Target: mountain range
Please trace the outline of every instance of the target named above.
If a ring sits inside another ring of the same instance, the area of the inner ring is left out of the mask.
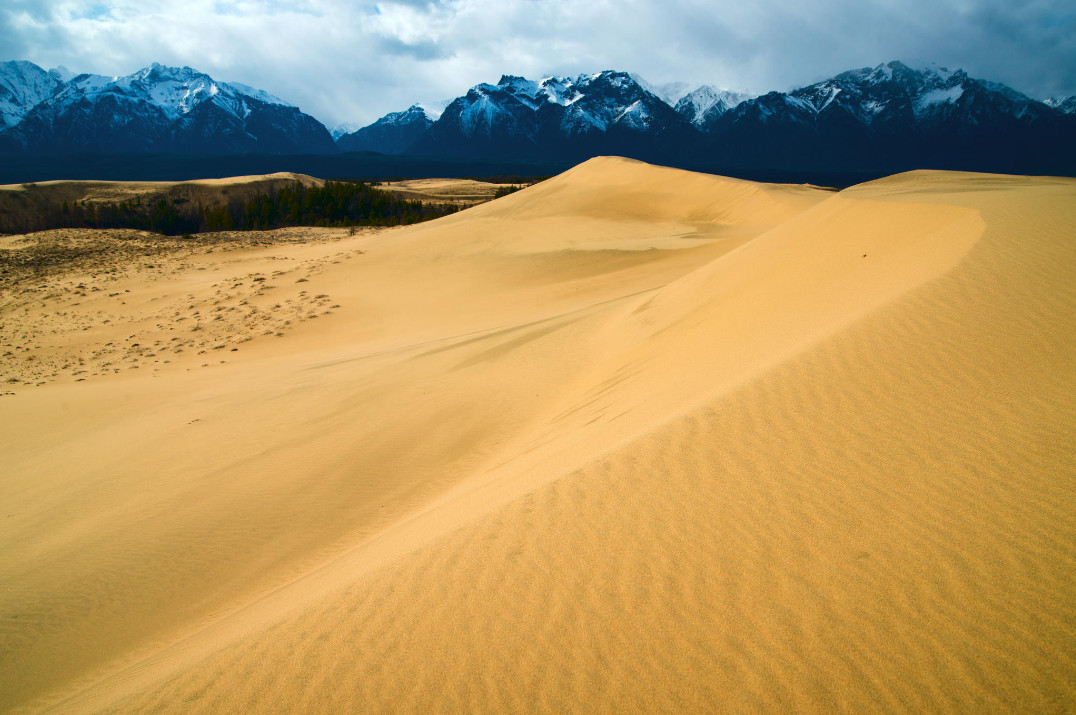
[[[279,98],[244,84],[221,82],[188,67],[176,68],[155,64],[123,78],[81,74],[66,78],[57,70],[47,72],[31,62],[0,62],[0,152],[38,154],[96,153],[120,152],[125,153],[326,153],[336,151],[332,137],[320,122]]]
[[[1071,166],[1076,156],[1076,114],[1028,97],[1004,85],[970,77],[967,72],[934,67],[916,71],[897,61],[883,65],[845,72],[833,78],[785,93],[772,92],[741,104],[703,124],[710,156],[719,156],[731,165],[787,166],[852,169],[930,167],[1029,172],[1037,168]]]
[[[495,84],[478,84],[437,112],[419,103],[356,130],[330,132],[320,122],[283,100],[244,84],[221,82],[193,69],[153,65],[123,78],[71,73],[61,68],[47,71],[27,61],[0,63],[0,153],[28,156],[82,153],[323,154],[359,152],[458,159],[573,162],[606,153],[680,166],[737,169],[806,169],[834,171],[889,171],[921,167],[1041,173],[1076,172],[1076,97],[1035,100],[1005,85],[937,67],[914,69],[897,61],[847,72],[804,87],[757,96],[704,85],[691,91],[684,82],[655,86],[635,75],[616,71],[532,80],[506,74]]]
[[[867,171],[923,167],[1018,171],[1072,171],[1076,164],[1076,99],[1037,101],[999,83],[972,78],[965,71],[932,67],[916,70],[896,61],[847,73],[788,92],[771,92],[757,97],[707,86],[670,96],[629,74],[609,71],[576,77],[553,77],[535,81],[505,75],[496,85],[479,84],[454,102],[414,140],[415,126],[397,128],[391,114],[376,123],[383,144],[365,144],[366,149],[417,155],[581,159],[604,153],[683,165],[700,164],[729,167]]]

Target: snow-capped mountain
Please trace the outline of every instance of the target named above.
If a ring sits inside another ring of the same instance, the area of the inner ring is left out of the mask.
[[[718,130],[744,122],[761,125],[788,124],[811,125],[821,128],[833,123],[865,130],[891,125],[918,126],[968,114],[978,99],[994,104],[1001,113],[1017,118],[1039,112],[1043,105],[1003,85],[970,79],[965,72],[933,67],[916,71],[897,61],[875,67],[848,71],[830,79],[785,93],[772,92],[742,104],[703,126],[709,130]]]
[[[279,105],[285,107],[294,107],[296,106],[268,92],[237,82],[220,83],[241,95],[255,99],[265,103]]]
[[[537,81],[515,76],[503,76],[496,85],[479,84],[449,104],[441,116],[408,151],[412,153],[493,157],[508,155],[522,157],[560,158],[617,152],[641,157],[676,151],[676,146],[690,139],[691,128],[671,107],[625,72],[606,71],[595,74],[570,77],[548,77]]]
[[[345,150],[509,160],[571,160],[612,153],[684,166],[721,168],[832,171],[886,171],[925,166],[994,170],[1070,172],[1076,170],[1076,114],[1065,114],[1073,99],[1041,103],[1001,84],[969,77],[964,71],[933,67],[916,70],[896,61],[851,71],[802,88],[758,96],[706,86],[684,93],[685,85],[648,85],[642,78],[617,71],[535,80],[506,75],[496,84],[479,84],[449,104],[437,120],[417,107],[389,114],[374,124],[340,138],[338,145]]]
[[[710,136],[709,156],[739,166],[807,166],[858,170],[877,167],[929,166],[1007,169],[1074,154],[1074,123],[1059,111],[999,83],[970,78],[965,71],[933,67],[916,70],[896,61],[870,68],[856,69],[787,93],[773,92],[744,102],[701,126]]]
[[[189,67],[176,68],[155,64],[123,78],[81,74],[61,82],[59,72],[47,75],[53,84],[40,86],[52,89],[0,135],[7,148],[33,153],[113,152],[294,153],[333,152],[332,139],[325,127],[290,104],[266,92],[238,83],[220,82]]]
[[[875,173],[922,167],[1076,174],[1076,97],[1036,101],[1000,83],[972,78],[964,71],[933,67],[915,70],[899,62],[858,69],[788,92],[773,92],[757,97],[704,86],[689,92],[683,82],[654,86],[639,77],[615,71],[534,80],[506,75],[496,84],[480,84],[443,106],[414,105],[359,129],[349,127],[331,135],[323,125],[280,98],[241,83],[220,82],[191,68],[153,65],[123,78],[71,73],[63,67],[46,71],[30,62],[0,62],[0,154],[69,156],[94,153],[301,154],[360,151],[486,160],[571,162],[601,154],[618,154],[656,162],[710,170],[850,171]]]
[[[675,106],[681,99],[691,91],[691,86],[685,82],[673,82],[662,84],[655,84],[651,83],[641,76],[632,72],[630,76],[642,87],[658,97],[671,106]]]
[[[49,73],[62,82],[66,82],[75,77],[77,73],[75,73],[62,65],[56,67],[49,70]]]
[[[372,124],[341,136],[337,140],[337,147],[343,151],[373,151],[386,154],[400,154],[404,152],[428,131],[438,117],[422,105],[416,104],[401,112],[389,113]]]
[[[0,131],[18,124],[34,106],[53,96],[64,84],[59,71],[47,72],[35,64],[25,61],[10,61],[0,63]]]
[[[420,102],[413,105],[422,109],[433,122],[440,118],[444,111],[454,99],[446,99],[434,103]]]
[[[713,122],[721,115],[745,101],[753,97],[749,93],[722,89],[708,85],[704,85],[684,95],[673,105],[675,110],[695,127],[703,127]]]
[[[1045,104],[1066,114],[1076,114],[1076,95],[1064,97],[1053,97],[1043,100]]]
[[[362,125],[356,122],[344,122],[333,128],[330,133],[334,141],[336,141],[343,136],[357,131],[362,128]]]

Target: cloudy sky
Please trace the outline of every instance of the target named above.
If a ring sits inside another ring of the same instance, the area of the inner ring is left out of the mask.
[[[1069,0],[602,0],[121,0],[0,0],[0,60],[27,59],[47,68],[63,65],[76,72],[125,75],[153,62],[194,67],[222,80],[243,82],[279,95],[332,127],[343,122],[365,123],[417,101],[432,102],[457,96],[478,82],[496,82],[502,73],[532,77],[619,69],[639,74],[654,83],[677,81],[762,92],[807,84],[846,70],[898,59],[917,66],[934,63],[1002,82],[1035,97],[1076,93],[1076,2]]]

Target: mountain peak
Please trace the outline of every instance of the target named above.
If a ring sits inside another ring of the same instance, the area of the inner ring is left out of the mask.
[[[31,62],[18,60],[0,63],[0,131],[19,123],[34,106],[50,98],[63,87],[63,80]]]
[[[400,154],[404,152],[428,130],[435,120],[424,105],[417,103],[403,111],[390,113],[380,118],[372,124],[335,136],[338,149],[345,151],[372,151],[385,154]]]
[[[197,77],[207,77],[209,76],[188,66],[170,66],[155,62],[149,66],[141,69],[129,76],[132,78],[147,79],[151,78],[156,79],[170,79],[185,80]]]
[[[631,77],[642,87],[664,101],[671,106],[675,106],[680,100],[692,91],[690,85],[685,82],[673,82],[657,85],[651,83],[640,75],[635,73],[631,73]]]
[[[698,128],[715,121],[719,116],[753,97],[749,93],[716,88],[709,85],[703,85],[685,95],[674,105],[674,109],[682,116]]]
[[[604,80],[618,86],[625,86],[632,85],[642,87],[629,73],[623,71],[613,70],[603,70],[594,76],[594,80]]]
[[[357,131],[362,128],[358,123],[352,122],[346,122],[339,124],[331,130],[331,135],[334,141],[338,140],[343,136]]]
[[[435,103],[420,102],[413,105],[423,110],[428,118],[432,121],[436,121],[441,115],[452,100],[443,100]]]
[[[440,117],[409,151],[439,154],[466,154],[473,151],[483,156],[496,156],[508,146],[536,156],[577,157],[591,142],[606,142],[606,152],[655,152],[658,145],[672,145],[692,131],[685,120],[625,71],[607,69],[596,73],[573,76],[549,76],[536,81],[514,75],[503,75],[497,85],[479,84],[451,103]]]
[[[441,111],[430,107],[423,103],[414,103],[405,112],[406,115],[417,117],[420,116],[427,119],[431,122],[436,120],[440,115]]]
[[[74,78],[77,75],[62,65],[58,65],[58,66],[49,70],[49,74],[51,75],[61,82],[67,82]]]

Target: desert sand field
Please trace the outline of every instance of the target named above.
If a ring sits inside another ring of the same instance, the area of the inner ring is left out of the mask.
[[[1063,713],[1076,705],[1076,180],[926,171],[903,174],[842,190],[760,184],[600,157],[525,190],[430,223],[388,230],[287,229],[271,233],[168,239],[119,232],[63,231],[0,238],[0,380],[0,710],[15,712],[558,712]]]
[[[222,207],[236,201],[241,202],[297,184],[308,186],[324,186],[324,181],[307,175],[285,172],[269,174],[186,181],[145,181],[131,182],[109,181],[49,181],[34,183],[0,185],[0,231],[12,232],[38,229],[57,224],[43,224],[41,218],[68,204],[117,204],[127,202],[146,205],[162,200],[175,204],[199,205],[208,208]]]
[[[402,198],[410,200],[419,200],[425,203],[451,203],[461,207],[472,206],[493,199],[496,191],[506,185],[467,179],[408,179],[399,181],[387,182],[379,187]]]
[[[206,179],[186,181],[135,181],[129,182],[107,181],[48,181],[25,184],[12,184],[0,185],[0,201],[6,202],[14,197],[36,192],[52,194],[69,201],[108,202],[120,202],[146,196],[157,196],[178,187],[192,190],[202,187],[225,187],[235,190],[252,185],[261,188],[288,181],[297,181],[306,185],[321,185],[322,180],[300,174],[288,172],[279,172],[270,174],[231,177],[223,179]],[[7,203],[0,203],[4,210],[14,210],[14,206]]]

